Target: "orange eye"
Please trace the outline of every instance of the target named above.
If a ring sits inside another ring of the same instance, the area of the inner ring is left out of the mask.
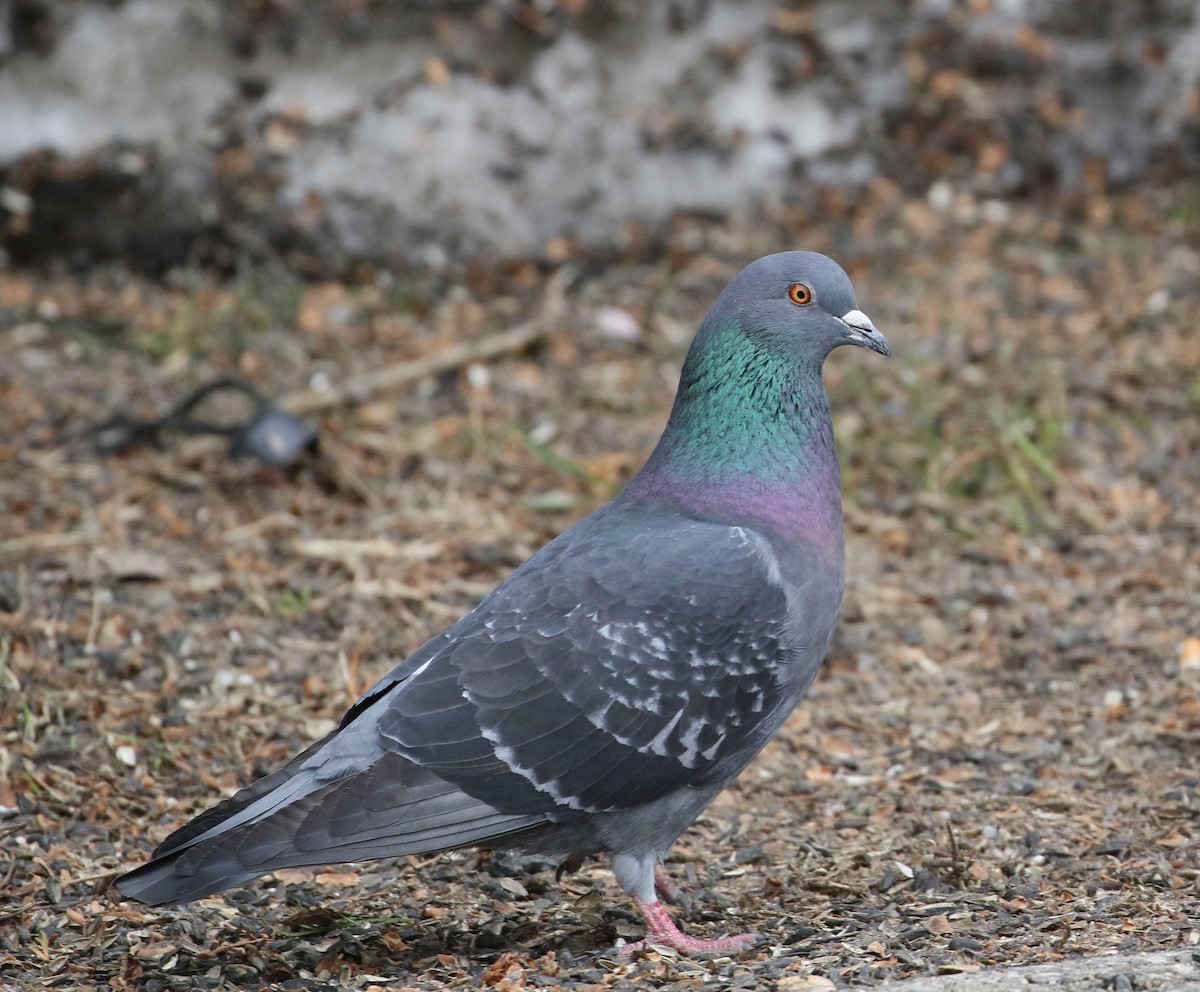
[[[800,283],[794,283],[789,287],[788,294],[790,300],[795,303],[801,305],[805,305],[811,302],[813,298],[812,291],[806,284]]]

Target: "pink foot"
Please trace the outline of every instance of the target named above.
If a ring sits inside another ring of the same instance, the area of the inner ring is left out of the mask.
[[[746,950],[760,939],[757,934],[747,933],[711,940],[701,940],[688,937],[678,929],[667,911],[660,902],[647,903],[634,900],[646,919],[648,931],[646,938],[623,946],[619,949],[620,956],[627,956],[655,945],[666,946],[686,955],[720,953],[731,951],[740,952]]]

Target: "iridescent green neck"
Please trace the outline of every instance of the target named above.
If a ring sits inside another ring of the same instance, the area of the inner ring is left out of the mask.
[[[626,490],[631,497],[669,503],[705,517],[763,523],[782,533],[823,537],[836,530],[840,547],[841,522],[840,473],[820,366],[758,345],[732,322],[702,330],[688,356],[668,426],[648,463]]]

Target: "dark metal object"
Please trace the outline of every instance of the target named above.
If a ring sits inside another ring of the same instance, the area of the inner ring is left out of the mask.
[[[95,438],[95,448],[101,454],[123,453],[148,443],[159,444],[164,433],[172,430],[189,435],[211,434],[230,438],[230,455],[236,458],[251,457],[270,467],[286,467],[296,462],[303,454],[316,452],[318,437],[315,427],[273,404],[252,385],[240,379],[221,377],[199,387],[162,418],[143,420],[119,413],[82,434]],[[211,395],[223,391],[239,392],[253,400],[254,410],[249,419],[232,425],[221,424],[191,416],[192,411]]]

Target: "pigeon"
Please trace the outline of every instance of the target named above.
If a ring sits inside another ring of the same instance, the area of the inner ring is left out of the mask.
[[[684,954],[739,952],[760,939],[748,933],[703,941],[683,934],[664,905],[680,897],[661,865],[678,837],[764,746],[808,689],[831,645],[844,591],[844,547],[840,471],[822,368],[831,350],[848,343],[889,356],[889,342],[858,307],[850,280],[838,264],[817,252],[792,251],[762,257],[742,270],[720,294],[689,348],[667,426],[645,465],[615,498],[542,547],[462,618],[403,660],[353,704],[336,729],[281,768],[234,794],[169,835],[149,860],[114,883],[125,897],[156,905],[181,903],[237,886],[278,869],[477,847],[537,854],[572,870],[590,855],[607,854],[616,879],[644,916],[647,938],[623,945],[622,953],[664,945]]]

